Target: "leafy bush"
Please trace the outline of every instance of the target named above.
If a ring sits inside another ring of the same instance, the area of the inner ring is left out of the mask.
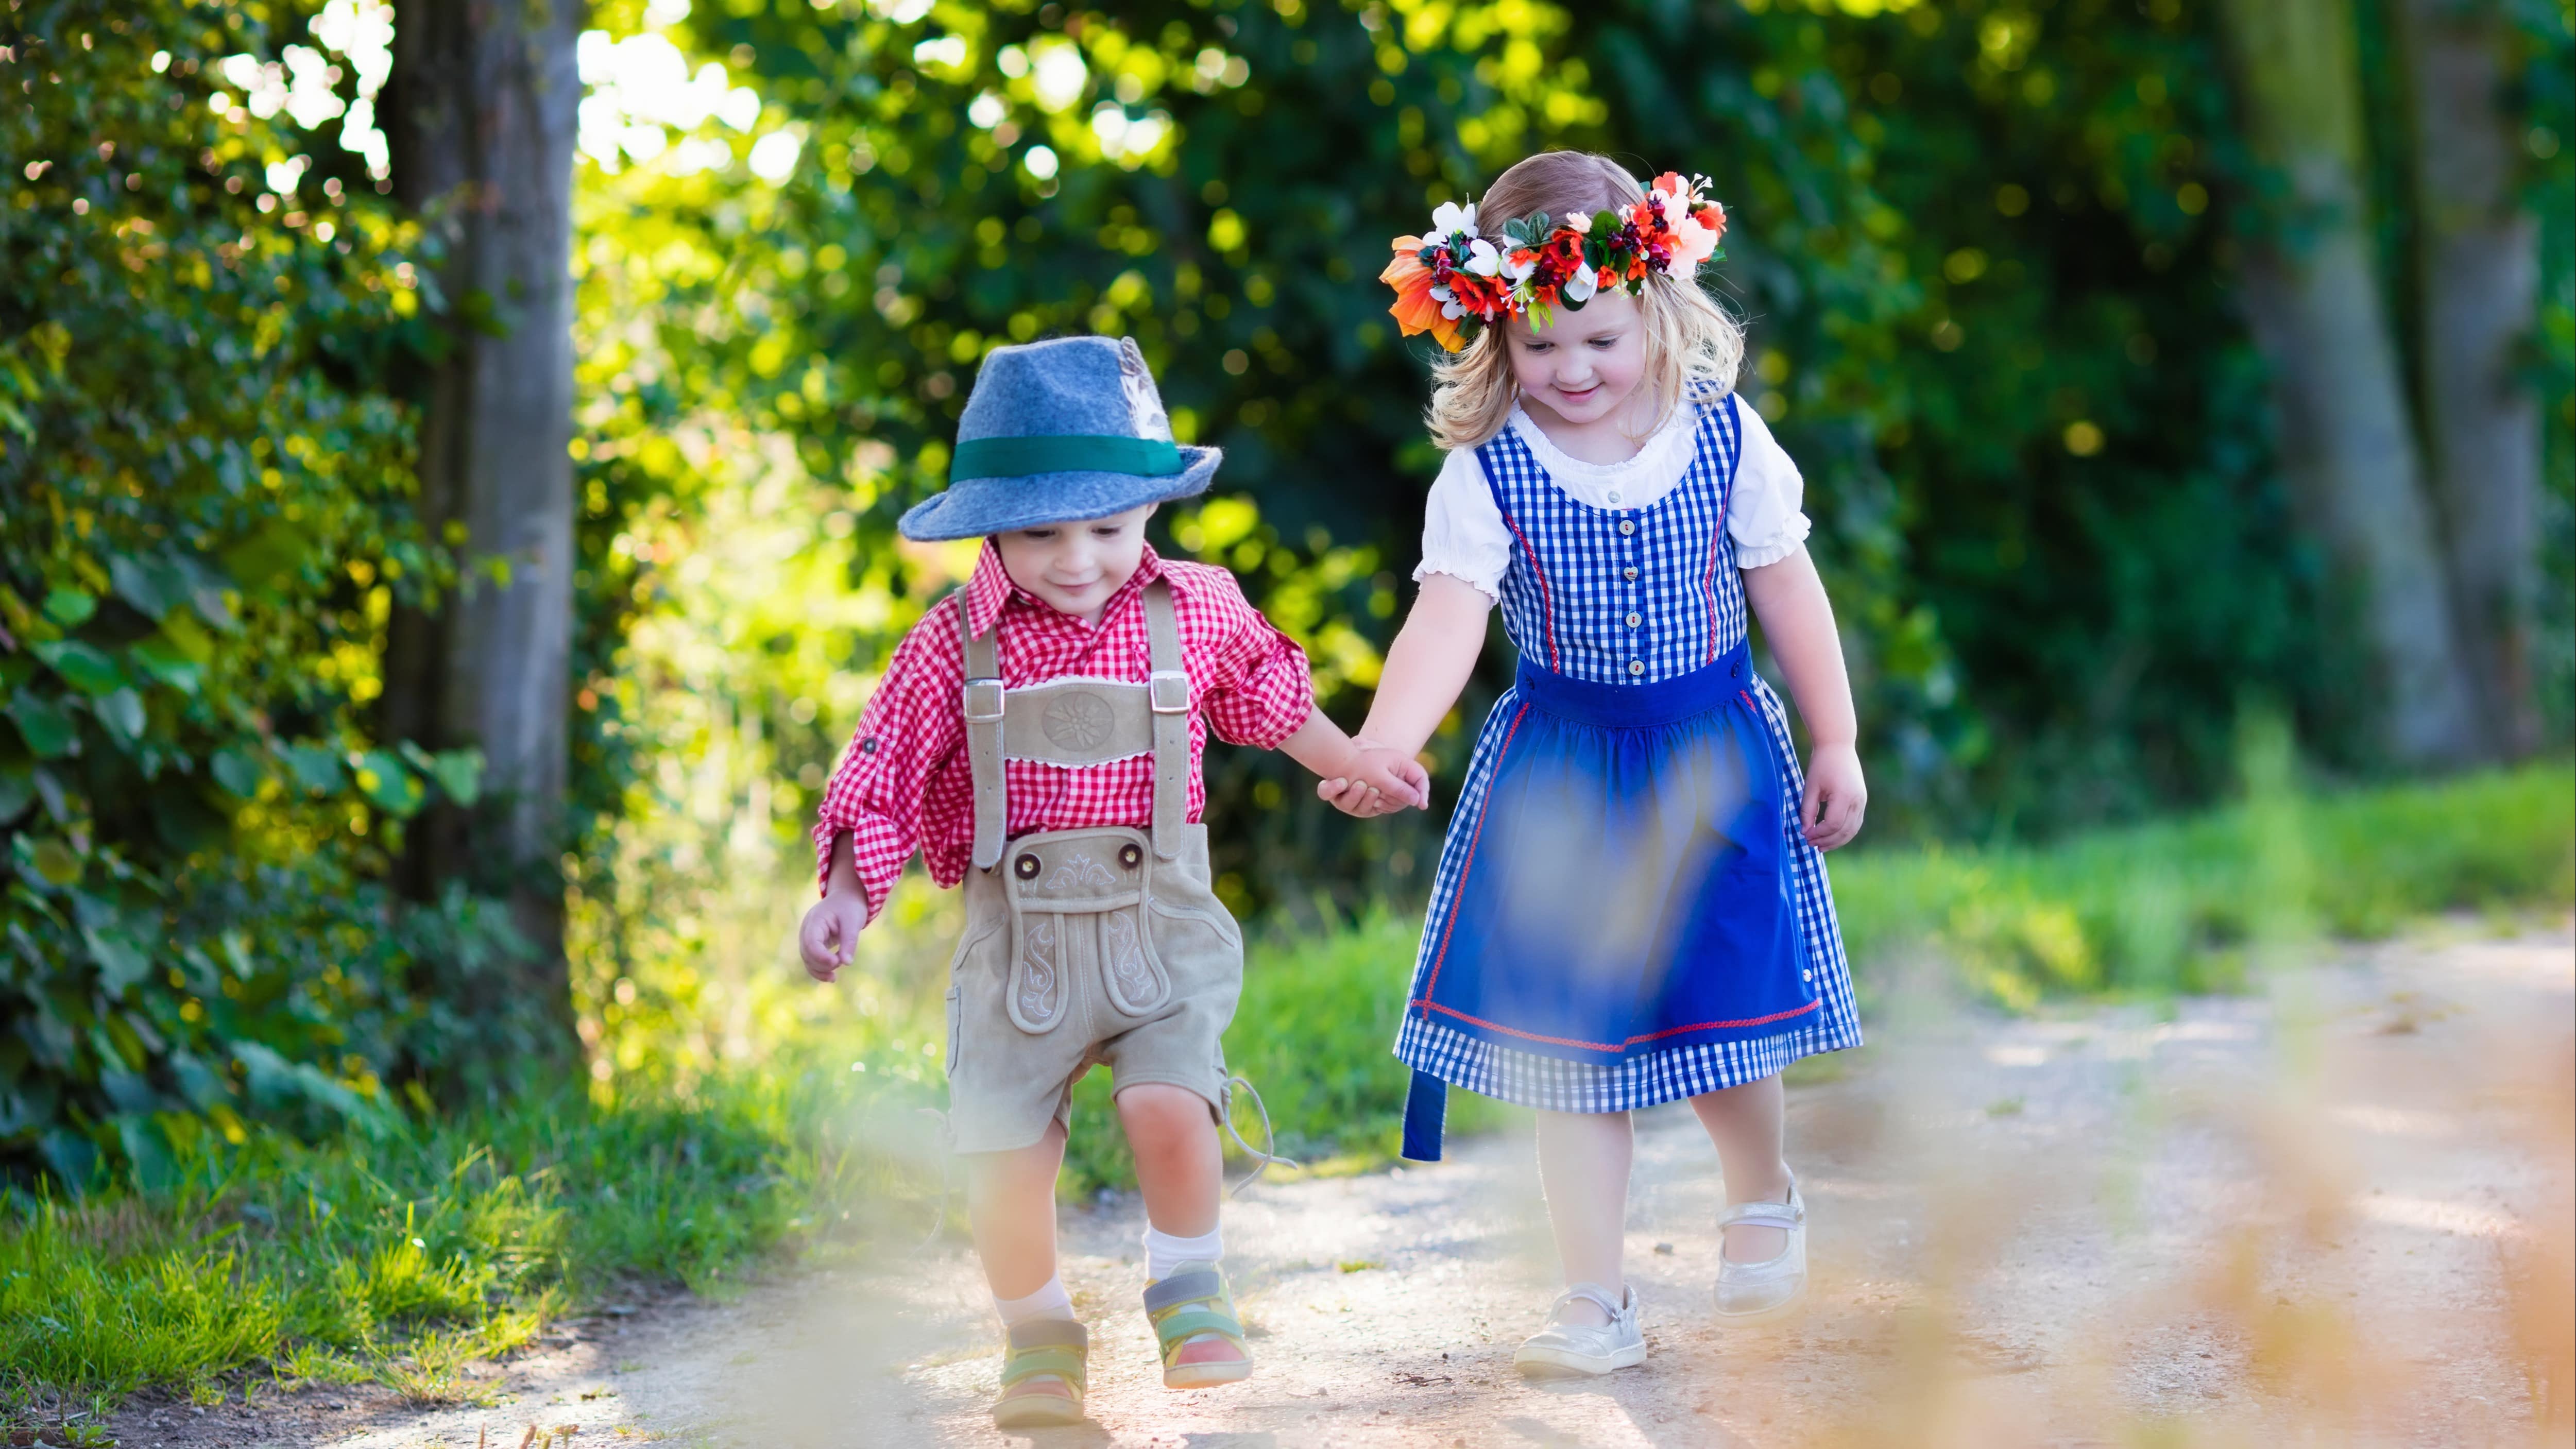
[[[224,54],[270,47],[257,10],[163,3],[106,11],[73,5],[14,9],[11,44],[26,94],[0,124],[0,467],[0,873],[0,1175],[46,1167],[81,1185],[101,1155],[152,1171],[194,1113],[234,1136],[244,1112],[347,1119],[403,1064],[408,1032],[429,1021],[407,984],[424,960],[467,964],[510,943],[469,901],[410,915],[373,885],[404,820],[432,799],[473,800],[477,760],[378,748],[367,726],[388,610],[437,588],[451,567],[410,513],[412,423],[380,383],[394,356],[426,339],[411,282],[410,233],[374,206],[352,158],[309,176],[278,129],[234,101],[221,117],[207,105]]]

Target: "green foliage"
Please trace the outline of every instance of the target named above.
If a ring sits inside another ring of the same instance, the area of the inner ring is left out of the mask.
[[[853,547],[847,587],[865,601],[827,634],[839,668],[864,672],[961,568],[951,555],[892,547],[892,519],[944,479],[947,439],[980,356],[1000,343],[1061,332],[1129,332],[1156,363],[1179,432],[1228,450],[1215,498],[1165,514],[1166,546],[1229,566],[1313,655],[1328,708],[1357,713],[1395,623],[1434,455],[1422,440],[1425,346],[1399,346],[1375,282],[1387,241],[1537,147],[1576,144],[1712,177],[1734,220],[1719,286],[1753,327],[1744,389],[1799,458],[1862,699],[1880,834],[2045,836],[2224,792],[2237,691],[2258,678],[2288,701],[2314,754],[2355,770],[2354,663],[2271,472],[2262,375],[2232,300],[2237,233],[2267,184],[2239,154],[2209,7],[2008,0],[1899,5],[1248,5],[824,7],[753,1],[696,8],[667,38],[767,104],[740,135],[707,121],[667,151],[607,155],[583,193],[596,511],[592,564],[618,611],[652,611],[661,572],[627,525],[726,486],[751,452],[807,478]],[[1310,803],[1292,765],[1265,755],[1219,751],[1209,762],[1220,874],[1229,902],[1254,912],[1330,886],[1350,908],[1374,891],[1419,892],[1436,849],[1436,813],[1354,827]],[[789,711],[824,695],[746,677],[741,707],[790,778],[826,769],[851,715]],[[1452,782],[1509,657],[1496,647],[1435,751]],[[2568,96],[2553,74],[2529,92],[2534,118],[2565,133]],[[606,6],[598,23],[635,33],[637,8]],[[745,158],[792,136],[764,177]]]
[[[435,587],[447,565],[410,522],[410,422],[378,386],[391,358],[419,339],[406,231],[357,197],[342,173],[284,182],[293,136],[234,105],[222,120],[206,104],[220,57],[277,43],[252,12],[170,4],[148,7],[18,6],[9,20],[7,73],[23,93],[0,127],[0,510],[9,522],[0,544],[0,828],[0,1174],[46,1166],[77,1188],[103,1159],[153,1176],[203,1123],[238,1137],[245,1112],[319,1123],[359,1118],[435,1019],[408,993],[407,975],[426,953],[468,961],[508,947],[507,932],[460,898],[423,913],[396,912],[370,884],[407,818],[431,798],[472,799],[477,761],[376,749],[365,725],[389,605]]]

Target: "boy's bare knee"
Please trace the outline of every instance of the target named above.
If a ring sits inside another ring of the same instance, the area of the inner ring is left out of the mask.
[[[1130,1129],[1161,1133],[1184,1131],[1194,1124],[1207,1124],[1211,1119],[1205,1099],[1185,1088],[1165,1083],[1143,1083],[1120,1090],[1114,1099],[1122,1120]]]

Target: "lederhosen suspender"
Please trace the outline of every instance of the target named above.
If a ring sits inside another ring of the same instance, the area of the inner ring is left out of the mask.
[[[1007,807],[1004,759],[1022,758],[1075,768],[1125,758],[1150,749],[1154,762],[1151,834],[1158,858],[1177,859],[1186,816],[1190,691],[1168,582],[1158,579],[1144,587],[1142,602],[1148,626],[1150,673],[1145,683],[1070,676],[1017,690],[1003,687],[994,633],[973,634],[960,616],[964,658],[963,700],[974,809],[973,864],[988,871],[1000,861],[1006,841]]]

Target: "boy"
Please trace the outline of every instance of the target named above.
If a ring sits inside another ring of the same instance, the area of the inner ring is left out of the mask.
[[[1010,1341],[993,1418],[1001,1428],[1081,1421],[1088,1338],[1056,1273],[1053,1205],[1074,1083],[1095,1061],[1109,1064],[1148,1216],[1146,1304],[1170,1388],[1239,1381],[1252,1366],[1219,1259],[1220,1124],[1229,1085],[1219,1042],[1240,994],[1241,931],[1210,889],[1200,763],[1207,734],[1286,752],[1340,790],[1356,781],[1403,805],[1422,802],[1426,776],[1412,759],[1357,746],[1316,709],[1303,652],[1263,620],[1225,569],[1160,560],[1142,536],[1157,503],[1203,492],[1222,458],[1218,449],[1175,445],[1154,383],[1133,340],[1079,337],[997,349],[987,357],[961,419],[949,490],[908,511],[899,525],[914,540],[987,538],[968,585],[933,607],[901,643],[825,796],[816,833],[825,890],[799,934],[808,973],[832,981],[916,847],[941,885],[965,884],[967,922],[948,993],[949,1130],[966,1169],[973,1236]]]

